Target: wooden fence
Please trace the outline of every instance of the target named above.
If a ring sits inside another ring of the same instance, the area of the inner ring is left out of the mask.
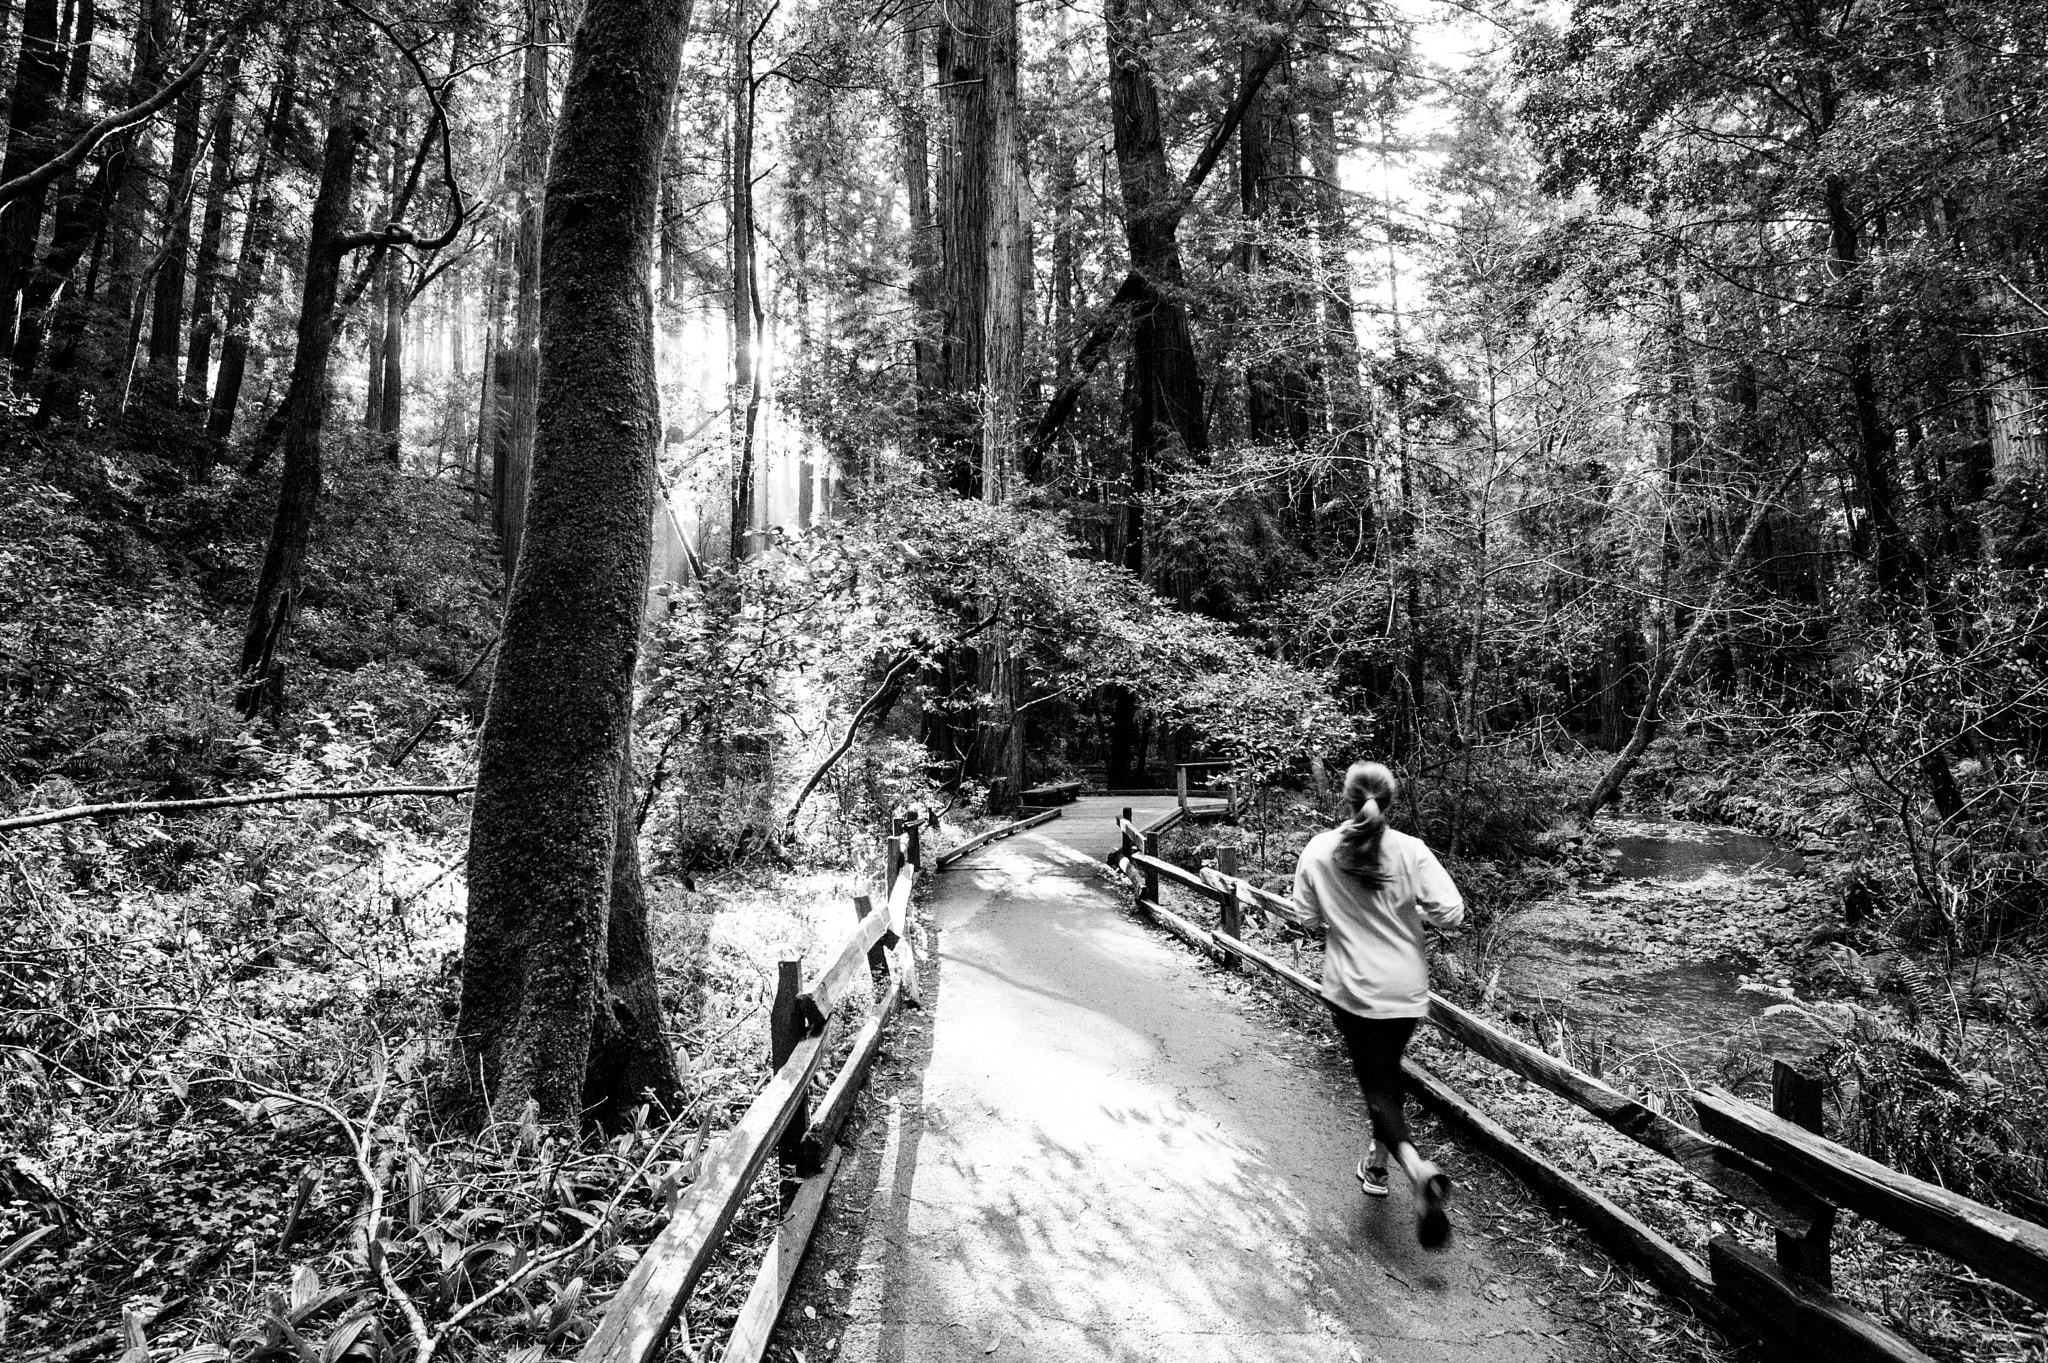
[[[923,865],[922,832],[937,819],[917,811],[895,819],[883,843],[885,911],[876,912],[868,896],[855,897],[856,924],[806,986],[800,960],[782,960],[769,1024],[772,1077],[741,1118],[710,1151],[667,1224],[610,1303],[579,1355],[579,1363],[645,1363],[658,1354],[771,1152],[801,1178],[724,1348],[723,1363],[756,1363],[763,1354],[842,1157],[837,1139],[901,1003],[922,1004],[909,908]],[[844,1006],[863,977],[885,982],[829,1086],[813,1105],[810,1089],[834,1040]],[[941,869],[976,848],[1059,816],[1050,809],[971,838],[935,859]]]
[[[741,1118],[708,1153],[666,1226],[645,1252],[578,1355],[582,1363],[645,1363],[659,1352],[753,1184],[773,1153],[801,1178],[722,1353],[728,1363],[752,1363],[762,1355],[841,1159],[837,1138],[901,1002],[920,1000],[909,914],[921,867],[922,816],[896,819],[883,843],[886,906],[878,912],[866,895],[854,899],[857,923],[806,985],[800,960],[781,961],[770,1023],[772,1077]],[[810,1093],[860,980],[887,979],[859,1024],[848,1054],[815,1106]]]
[[[1704,1265],[1607,1197],[1560,1168],[1411,1059],[1403,1067],[1418,1098],[1613,1252],[1724,1331],[1810,1351],[1830,1362],[1926,1363],[1926,1354],[1832,1294],[1830,1243],[1837,1207],[1847,1207],[2048,1307],[2048,1230],[1882,1165],[1821,1136],[1819,1083],[1781,1060],[1776,1064],[1772,1112],[1710,1086],[1690,1095],[1703,1129],[1697,1132],[1432,993],[1430,1020],[1471,1051],[1568,1100],[1683,1168],[1774,1228],[1776,1254],[1767,1256],[1727,1232],[1712,1237]],[[1230,865],[1194,874],[1158,857],[1158,834],[1181,818],[1180,811],[1140,829],[1127,808],[1119,819],[1125,867],[1141,908],[1178,936],[1231,969],[1249,963],[1297,993],[1321,1002],[1319,983],[1240,939],[1246,909],[1276,909],[1279,899],[1231,874]],[[1217,903],[1219,928],[1209,929],[1163,906],[1161,883],[1175,884]]]

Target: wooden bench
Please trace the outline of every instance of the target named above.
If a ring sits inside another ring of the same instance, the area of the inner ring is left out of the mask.
[[[1028,789],[1022,793],[1021,800],[1024,805],[1041,808],[1071,802],[1080,797],[1084,785],[1079,779],[1045,784]]]

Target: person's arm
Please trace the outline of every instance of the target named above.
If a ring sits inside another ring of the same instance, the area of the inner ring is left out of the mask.
[[[1291,900],[1283,901],[1268,901],[1276,912],[1288,922],[1307,931],[1320,929],[1324,921],[1322,908],[1313,884],[1306,872],[1305,858],[1297,867]]]
[[[1440,930],[1447,931],[1459,927],[1465,919],[1465,906],[1460,892],[1433,852],[1426,848],[1421,848],[1416,877],[1416,906],[1427,922]]]

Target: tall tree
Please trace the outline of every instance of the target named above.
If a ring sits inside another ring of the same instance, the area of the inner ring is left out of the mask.
[[[520,547],[530,485],[537,417],[540,309],[539,286],[541,221],[553,115],[549,87],[549,55],[556,25],[550,0],[526,0],[526,34],[517,99],[517,132],[512,165],[512,260],[513,322],[508,348],[509,403],[501,454],[493,470],[494,503],[503,569],[508,577],[513,573]]]
[[[260,297],[274,239],[277,206],[273,182],[284,159],[297,98],[299,53],[298,36],[289,33],[278,56],[278,76],[264,119],[255,165],[251,174],[238,264],[226,301],[221,355],[209,408],[206,449],[209,457],[225,445],[231,433],[246,374],[256,302]]]
[[[592,1109],[617,1111],[641,1095],[621,1090],[631,1081],[667,1105],[679,1089],[651,985],[652,958],[611,921],[615,903],[631,927],[645,920],[628,902],[638,888],[621,844],[632,803],[628,766],[633,682],[650,559],[660,426],[650,289],[661,168],[689,12],[688,0],[588,0],[576,39],[549,173],[543,255],[540,426],[524,542],[513,581],[482,743],[468,866],[469,891],[460,1028],[464,1046],[499,1111],[519,1112],[530,1102],[545,1123],[574,1124]],[[615,1060],[624,1048],[640,1067]]]
[[[203,408],[207,405],[213,346],[220,329],[215,304],[223,258],[222,245],[236,159],[235,118],[241,62],[240,52],[232,51],[223,60],[213,122],[209,136],[211,163],[193,273],[192,320],[186,351],[183,401],[188,407]]]

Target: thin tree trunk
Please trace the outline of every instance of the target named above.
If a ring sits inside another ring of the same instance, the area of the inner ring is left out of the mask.
[[[660,426],[650,294],[655,208],[688,11],[686,0],[589,0],[576,41],[548,182],[542,299],[541,421],[527,527],[510,597],[481,747],[471,836],[460,1036],[471,1063],[500,1112],[517,1115],[531,1103],[543,1122],[573,1127],[592,1106],[615,1112],[631,1105],[635,1081],[666,1102],[677,1090],[644,941],[644,910],[633,899],[620,833],[631,828],[631,773],[621,771],[630,743],[633,680],[650,555]],[[633,1065],[616,1063],[622,1045],[636,1052]]]
[[[910,294],[916,322],[913,351],[916,392],[921,418],[943,383],[940,346],[933,341],[938,245],[931,198],[928,135],[922,91],[926,68],[922,26],[913,17],[906,19],[903,35],[904,93],[899,113],[902,174],[911,234],[910,248],[911,268]]]
[[[226,304],[221,357],[208,417],[207,442],[209,454],[217,453],[229,440],[245,376],[255,304],[262,287],[274,235],[276,208],[271,180],[286,151],[287,134],[296,98],[297,39],[289,36],[279,58],[279,79],[264,119],[262,138],[248,194],[248,206],[238,264]]]
[[[381,404],[377,428],[385,443],[383,457],[392,464],[400,463],[402,446],[404,351],[406,333],[406,285],[400,273],[402,258],[395,251],[387,257],[385,268],[382,329],[383,335],[383,368],[381,384]]]
[[[748,557],[757,509],[756,433],[761,397],[758,350],[763,316],[757,294],[753,184],[754,119],[756,88],[753,69],[754,15],[752,5],[736,0],[733,11],[731,90],[731,143],[729,151],[729,260],[732,285],[731,317],[733,390],[729,405],[733,414],[730,552],[735,563]]]
[[[1667,649],[1659,654],[1643,708],[1639,712],[1629,741],[1610,764],[1581,809],[1588,820],[1619,795],[1622,786],[1656,736],[1665,711],[1678,684],[1693,663],[1707,637],[1707,624],[1720,613],[1720,604],[1740,572],[1751,543],[1770,510],[1799,469],[1795,464],[1779,478],[1769,493],[1755,501],[1737,543],[1721,569],[1705,603],[1694,616],[1675,650]]]
[[[175,400],[178,364],[183,348],[185,290],[192,244],[192,183],[200,139],[204,82],[194,81],[177,100],[163,218],[161,261],[156,274],[149,337],[148,361],[159,395]]]
[[[298,608],[298,597],[320,490],[324,429],[330,403],[328,366],[335,337],[334,317],[340,284],[341,238],[347,225],[359,145],[364,135],[356,96],[344,84],[329,115],[319,186],[312,212],[291,385],[278,506],[250,612],[238,668],[237,708],[250,717],[266,707],[274,712],[282,703],[283,652]]]
[[[513,255],[514,306],[510,378],[511,403],[507,428],[507,458],[495,486],[502,568],[508,579],[512,576],[520,549],[534,457],[539,376],[540,315],[539,280],[543,202],[551,136],[549,101],[549,46],[554,30],[547,0],[529,0],[528,43],[523,57],[520,96],[519,137],[515,161],[517,210]]]
[[[500,392],[500,359],[504,338],[504,315],[509,301],[508,242],[502,231],[498,235],[485,290],[487,312],[473,477],[473,504],[476,524],[482,526],[495,507],[498,493],[497,474],[502,461],[499,450],[502,437],[503,413]],[[490,483],[486,484],[486,470],[490,470]]]
[[[135,329],[128,321],[134,313],[145,263],[142,257],[150,213],[149,196],[152,186],[160,181],[147,124],[119,135],[128,156],[107,225],[101,288],[106,316],[102,330],[88,328],[84,337],[86,384],[105,392],[126,393],[134,352]],[[138,0],[133,30],[133,61],[130,97],[138,101],[158,89],[164,78],[165,49],[169,39],[172,0]],[[46,404],[61,396],[53,391]]]
[[[191,312],[192,323],[187,344],[183,404],[195,408],[206,407],[213,345],[219,328],[214,306],[222,259],[222,242],[235,158],[234,117],[240,69],[240,54],[232,50],[224,56],[211,139],[211,162],[206,203],[202,218],[194,272]]]

